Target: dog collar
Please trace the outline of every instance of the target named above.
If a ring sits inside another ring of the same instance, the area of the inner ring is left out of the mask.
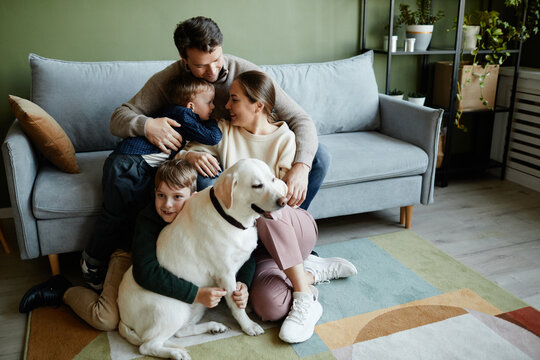
[[[212,203],[219,214],[228,222],[232,225],[242,230],[246,230],[248,229],[241,224],[241,223],[225,212],[215,195],[214,189],[213,186],[210,190],[210,198]]]

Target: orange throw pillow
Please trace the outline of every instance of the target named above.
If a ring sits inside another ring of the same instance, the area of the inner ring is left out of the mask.
[[[45,111],[42,108],[30,101],[13,95],[9,95],[9,101],[13,112],[19,121],[23,130],[42,154],[52,163],[62,171],[70,173],[79,173],[80,171],[72,142],[58,123]]]

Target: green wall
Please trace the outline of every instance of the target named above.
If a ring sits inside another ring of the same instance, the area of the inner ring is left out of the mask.
[[[0,47],[3,51],[0,66],[0,105],[0,140],[4,137],[13,120],[7,99],[8,93],[27,98],[30,92],[30,74],[27,57],[32,52],[46,57],[80,61],[176,59],[178,56],[172,40],[172,33],[177,23],[192,16],[204,15],[215,19],[224,34],[224,51],[261,64],[319,62],[349,57],[359,53],[360,0],[172,0],[5,0],[0,3]],[[393,57],[391,87],[402,88],[405,92],[419,90],[419,56]],[[367,47],[380,48],[388,17],[388,1],[369,1],[366,32]],[[436,26],[432,42],[434,47],[452,47],[454,32],[450,31],[457,9],[455,1],[433,0],[435,11],[442,9],[446,15]],[[540,57],[537,52],[538,37],[525,46],[523,56],[528,66],[540,68]],[[374,66],[380,91],[384,91],[385,81],[386,56],[376,54]],[[3,163],[0,167],[0,208],[10,206]],[[466,10],[486,8],[487,0],[468,0]],[[399,47],[403,46],[404,28],[397,31],[400,38]],[[414,6],[415,0],[396,1],[396,13],[400,1]],[[431,57],[430,61],[452,59]]]
[[[81,61],[178,59],[172,38],[173,31],[177,23],[189,17],[201,15],[213,18],[219,25],[224,35],[224,50],[259,64],[318,62],[350,57],[357,53],[358,43],[359,0],[226,0],[24,0],[0,2],[0,47],[2,51],[2,61],[0,65],[0,110],[0,138],[3,139],[13,119],[7,99],[8,93],[28,98],[30,90],[30,74],[27,57],[30,52],[52,58]],[[3,163],[0,169],[0,208],[10,206]]]

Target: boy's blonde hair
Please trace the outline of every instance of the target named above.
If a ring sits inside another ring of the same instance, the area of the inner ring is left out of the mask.
[[[158,168],[155,177],[155,189],[157,190],[163,182],[171,188],[189,188],[192,193],[196,191],[197,172],[193,166],[185,160],[181,159],[173,159],[163,162]]]
[[[191,76],[179,76],[170,81],[170,89],[171,99],[173,103],[181,106],[185,106],[194,99],[196,95],[202,92],[215,89],[213,85],[205,80]]]

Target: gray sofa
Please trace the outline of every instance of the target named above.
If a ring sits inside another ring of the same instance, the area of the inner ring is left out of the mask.
[[[419,203],[426,205],[433,201],[435,166],[442,111],[419,106],[378,93],[372,66],[373,54],[369,52],[352,58],[324,63],[261,66],[294,99],[312,116],[318,131],[320,143],[325,145],[331,153],[332,161],[327,177],[309,210],[317,219],[401,207],[402,221],[410,224],[412,206]],[[54,273],[60,270],[52,264],[58,260],[57,254],[82,250],[89,238],[101,208],[101,179],[103,162],[119,140],[109,133],[109,118],[115,108],[132,97],[152,74],[169,65],[171,61],[109,62],[74,62],[49,59],[32,54],[29,58],[32,74],[31,100],[39,105],[58,121],[73,143],[81,172],[77,174],[64,173],[42,158],[15,119],[6,137],[2,149],[20,254],[23,260],[49,254]]]

